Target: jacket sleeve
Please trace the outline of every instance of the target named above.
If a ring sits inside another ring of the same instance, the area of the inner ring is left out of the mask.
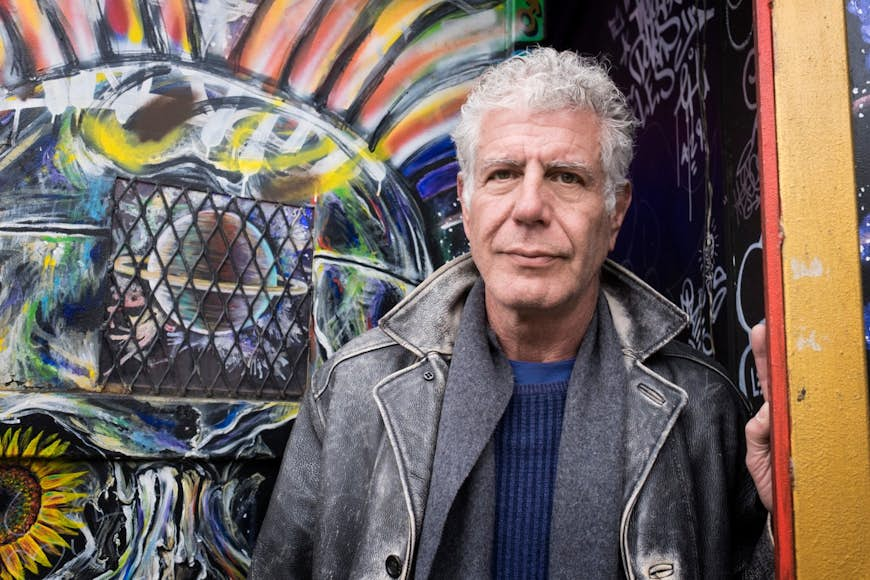
[[[737,580],[769,579],[773,577],[773,556],[769,530],[765,524],[769,517],[759,498],[753,481],[745,464],[746,452],[744,426],[751,416],[750,406],[741,391],[737,389],[720,366],[683,345],[672,343],[665,349],[659,369],[687,392],[688,402],[675,429],[675,439],[683,441],[689,453],[691,499],[694,503],[697,522],[698,549],[704,577],[725,577]]]
[[[769,515],[764,531],[758,541],[753,552],[751,561],[742,575],[743,580],[768,580],[775,578],[775,572],[773,548],[774,548],[772,532],[770,525],[770,517]]]
[[[726,471],[731,473],[730,482],[723,492],[728,499],[728,507],[731,531],[731,560],[733,568],[733,578],[744,580],[765,580],[774,578],[772,543],[767,522],[770,518],[758,497],[757,491],[745,463],[746,446],[743,426],[751,417],[748,402],[730,381],[724,380],[718,389],[713,389],[719,392],[717,413],[724,424],[720,436],[723,440],[716,447],[725,456],[730,467]],[[695,438],[702,439],[701,434],[695,434]]]
[[[313,546],[316,540],[321,474],[321,451],[323,426],[319,419],[316,396],[316,380],[306,392],[298,415],[293,426],[267,512],[261,527],[253,555],[250,575],[250,579],[306,579],[312,577]]]
[[[770,531],[770,518],[757,495],[754,483],[743,465],[741,476],[744,481],[744,492],[740,495],[747,496],[738,500],[738,505],[742,506],[741,511],[735,519],[735,550],[738,564],[737,577],[743,580],[766,580],[774,578],[774,563],[772,537]]]
[[[751,417],[748,401],[732,384],[729,390],[740,399],[739,407],[742,412],[738,416],[736,428],[733,436],[739,443],[737,457],[735,457],[737,490],[733,502],[733,507],[737,513],[733,514],[734,540],[735,557],[737,566],[736,576],[742,580],[766,580],[774,578],[774,565],[772,536],[770,532],[770,517],[760,500],[754,483],[745,464],[746,446],[743,426]]]

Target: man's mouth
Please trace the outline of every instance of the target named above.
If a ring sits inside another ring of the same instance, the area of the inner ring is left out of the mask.
[[[512,251],[509,250],[503,253],[515,263],[521,266],[532,267],[538,267],[547,265],[558,259],[557,255],[551,252],[535,251],[524,250]]]

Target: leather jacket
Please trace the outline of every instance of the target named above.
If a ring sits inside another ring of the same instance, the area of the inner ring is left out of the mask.
[[[468,255],[443,266],[379,321],[380,326],[349,342],[318,370],[300,408],[254,554],[250,578],[412,578],[429,487],[442,400],[458,321],[466,296],[479,275]],[[745,447],[743,427],[750,414],[746,401],[716,365],[673,339],[686,324],[685,314],[626,270],[608,260],[602,269],[601,288],[608,303],[628,373],[624,487],[619,535],[620,567],[626,578],[764,578],[772,575],[772,552],[764,527],[766,516],[744,464]],[[582,577],[582,571],[572,571],[570,557],[551,567],[551,577]],[[474,555],[456,554],[457,562]]]

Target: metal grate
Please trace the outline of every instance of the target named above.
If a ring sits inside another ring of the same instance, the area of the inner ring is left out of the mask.
[[[113,191],[111,213],[113,243],[101,357],[101,381],[108,391],[168,396],[269,398],[282,399],[301,395],[307,378],[311,305],[312,207],[284,205],[135,180],[116,179]]]

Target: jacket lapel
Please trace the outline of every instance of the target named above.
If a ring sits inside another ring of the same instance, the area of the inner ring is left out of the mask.
[[[430,360],[407,370],[407,375],[390,377],[375,392],[409,497],[409,508],[416,523],[411,532],[413,545],[425,504],[417,561],[418,578],[428,574],[450,511],[459,492],[490,439],[512,395],[512,376],[507,361],[494,350],[492,339],[465,345],[466,310],[474,292],[468,293],[473,284],[480,290],[479,318],[471,320],[478,328],[477,336],[486,337],[482,290],[478,272],[468,255],[448,263],[419,286],[379,322],[381,329],[409,351]],[[608,261],[602,270],[602,292],[612,313],[612,321],[626,368],[623,498],[623,509],[620,524],[621,542],[625,548],[627,522],[637,497],[654,462],[686,401],[686,393],[643,366],[643,361],[679,333],[686,323],[686,315],[624,268]],[[455,348],[458,354],[450,364],[446,387],[441,388],[446,363],[438,355],[450,358]],[[429,385],[420,375],[428,369],[437,376]],[[433,439],[437,441],[434,452],[431,445]],[[439,423],[438,406],[442,400]]]
[[[624,508],[622,512],[620,527],[620,538],[623,556],[627,553],[627,525],[638,496],[654,463],[688,399],[685,391],[656,374],[638,361],[631,366],[626,397],[626,438],[623,501]]]
[[[428,475],[431,471],[439,420],[447,373],[447,363],[438,354],[430,354],[427,358],[391,377],[377,386],[373,393],[384,423],[386,434],[394,451],[411,518],[413,519],[412,536],[421,528],[428,488]]]

